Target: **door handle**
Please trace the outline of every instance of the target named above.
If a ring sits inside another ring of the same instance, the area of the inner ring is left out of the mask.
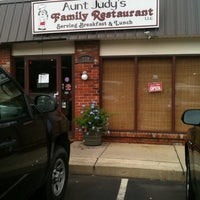
[[[16,142],[16,139],[8,139],[0,143],[0,150],[8,149],[9,151],[13,151],[12,150]]]
[[[57,92],[53,94],[54,98],[57,98],[59,96],[59,92]]]

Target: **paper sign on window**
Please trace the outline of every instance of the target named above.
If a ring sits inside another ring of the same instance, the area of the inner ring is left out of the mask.
[[[49,74],[47,73],[42,73],[44,74],[39,74],[38,77],[38,83],[49,83]]]
[[[148,92],[152,93],[153,92],[161,92],[163,90],[162,86],[162,82],[151,82],[149,83],[148,84]]]
[[[38,77],[37,88],[48,88],[49,86],[49,74],[47,73],[41,73],[43,74],[39,74]]]

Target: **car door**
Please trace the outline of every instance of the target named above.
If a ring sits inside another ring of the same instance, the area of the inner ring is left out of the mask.
[[[27,98],[23,91],[18,85],[5,71],[0,68],[0,199],[26,199],[28,195],[32,193],[39,185],[42,178],[43,178],[46,167],[47,159],[47,153],[46,130],[45,122],[37,110],[31,107]]]
[[[194,158],[193,163],[194,173],[195,187],[195,191],[197,199],[199,199],[200,197],[200,127],[198,126],[195,127],[196,130],[194,139],[193,150],[193,160]]]

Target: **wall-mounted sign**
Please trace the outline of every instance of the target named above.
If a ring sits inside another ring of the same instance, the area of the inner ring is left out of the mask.
[[[78,63],[91,63],[92,62],[93,63],[94,62],[94,58],[92,56],[86,55],[82,55],[84,56],[80,56],[78,60]]]
[[[41,34],[61,32],[70,32],[85,31],[104,30],[128,29],[151,28],[155,28],[159,27],[159,0],[94,0],[90,1],[86,0],[63,0],[53,1],[37,1],[32,2],[32,34]]]
[[[149,83],[148,84],[148,92],[152,93],[153,92],[161,92],[163,90],[162,86],[162,82],[151,82]]]

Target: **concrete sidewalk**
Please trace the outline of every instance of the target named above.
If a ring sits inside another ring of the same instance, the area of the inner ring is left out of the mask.
[[[85,146],[81,141],[76,141],[71,144],[71,150],[70,165],[69,169],[71,174],[85,174],[94,175],[111,176],[115,176],[133,178],[140,178],[155,179],[164,180],[181,181],[185,181],[185,175],[184,146],[178,145],[154,145],[140,144],[118,143],[104,143],[100,146]]]

